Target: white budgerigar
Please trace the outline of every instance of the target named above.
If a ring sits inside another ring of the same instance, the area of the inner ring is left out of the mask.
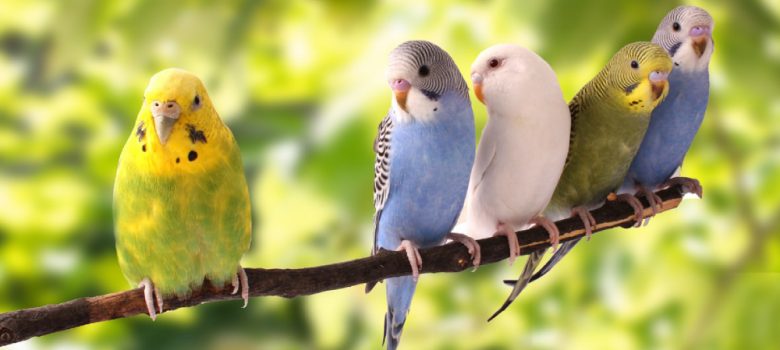
[[[507,235],[510,247],[510,262],[520,254],[520,246],[514,232],[535,224],[543,227],[549,232],[553,245],[557,245],[559,232],[556,226],[541,214],[549,202],[561,174],[568,152],[571,120],[569,110],[554,72],[542,58],[528,49],[515,45],[504,44],[491,47],[483,51],[472,65],[471,76],[477,98],[486,105],[489,117],[481,137],[474,166],[471,173],[465,215],[467,233],[477,239],[498,235]],[[537,251],[530,256],[520,280],[528,282],[544,251]],[[521,292],[526,283],[517,283],[502,310]]]

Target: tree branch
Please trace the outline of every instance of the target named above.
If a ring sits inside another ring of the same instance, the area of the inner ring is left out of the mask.
[[[387,278],[412,274],[405,252],[383,252],[375,256],[339,263],[315,267],[296,269],[247,269],[251,296],[279,296],[290,298],[343,288]],[[142,288],[93,297],[80,298],[63,303],[19,310],[0,314],[0,346],[88,324],[147,313]],[[457,242],[420,251],[424,264],[421,273],[457,272],[471,267],[471,260],[465,247]],[[224,286],[215,286],[206,281],[203,288],[186,297],[175,297],[164,301],[165,311],[216,301],[239,299],[240,295],[230,295],[231,288]],[[628,204],[620,202],[609,202],[592,213],[598,224],[592,232],[600,231],[619,226],[630,227],[633,223],[633,211]],[[503,236],[479,240],[482,252],[482,265],[494,263],[508,258],[508,242]],[[533,251],[550,247],[548,235],[544,229],[536,227],[517,232],[521,247],[521,254],[525,255]],[[580,219],[570,218],[556,223],[561,233],[561,242],[584,236],[585,232]],[[682,199],[680,186],[657,192],[663,200],[663,211],[676,208]],[[646,215],[651,214],[646,201],[642,199]]]

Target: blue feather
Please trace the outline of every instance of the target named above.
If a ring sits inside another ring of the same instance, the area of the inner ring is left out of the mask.
[[[475,134],[473,114],[469,100],[461,94],[452,92],[441,96],[439,101],[441,107],[434,120],[425,122],[414,120],[405,123],[398,120],[395,113],[391,111],[394,125],[392,133],[390,160],[389,192],[377,226],[377,243],[380,248],[395,250],[403,240],[409,240],[421,248],[440,245],[453,227],[462,208],[466,195],[469,177],[475,154]],[[388,343],[388,349],[394,349],[398,344],[417,282],[408,276],[387,279],[386,286],[388,309],[385,322],[385,339]]]
[[[681,164],[702,122],[708,102],[709,92],[709,75],[707,70],[689,73],[674,68],[669,78],[670,90],[668,95],[653,112],[648,129],[636,156],[631,165],[626,179],[624,183],[624,187],[640,184],[652,189],[656,188],[670,178],[675,171]]]

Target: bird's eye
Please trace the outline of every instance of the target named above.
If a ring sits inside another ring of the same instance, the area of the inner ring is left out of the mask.
[[[488,64],[490,68],[496,68],[499,64],[500,63],[498,59],[494,58],[493,58],[489,60]]]
[[[427,76],[430,72],[430,71],[427,65],[423,65],[419,68],[418,73],[421,77],[423,77]]]
[[[635,60],[632,60],[630,66],[631,64],[631,68],[636,69],[640,68],[639,67],[639,63]]]
[[[194,98],[193,103],[194,106],[199,106],[201,102],[201,100],[199,96],[200,95],[196,95]]]
[[[679,31],[681,30],[681,26],[678,22],[674,22],[672,27],[674,31],[678,32]]]

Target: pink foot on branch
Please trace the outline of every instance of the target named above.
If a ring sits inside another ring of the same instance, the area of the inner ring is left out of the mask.
[[[554,252],[558,250],[560,232],[554,222],[541,215],[532,218],[531,223],[544,228],[548,232],[550,241]]]
[[[479,267],[481,260],[481,250],[479,244],[472,238],[466,235],[457,233],[449,233],[446,238],[460,243],[467,247],[468,252],[472,259],[472,263],[474,267],[473,270],[474,272]]]
[[[506,236],[508,241],[509,247],[509,261],[510,267],[515,260],[520,254],[520,245],[515,232],[512,227],[503,223],[499,223],[497,226],[497,231],[493,236]]]
[[[597,222],[590,212],[584,207],[577,207],[573,209],[573,214],[577,215],[583,223],[585,229],[587,241],[591,239],[592,233],[593,228],[597,226]]]
[[[419,252],[418,247],[412,242],[408,240],[402,240],[399,246],[395,251],[405,251],[411,266],[412,274],[414,280],[417,281],[419,275],[419,271],[422,267],[422,259]]]

